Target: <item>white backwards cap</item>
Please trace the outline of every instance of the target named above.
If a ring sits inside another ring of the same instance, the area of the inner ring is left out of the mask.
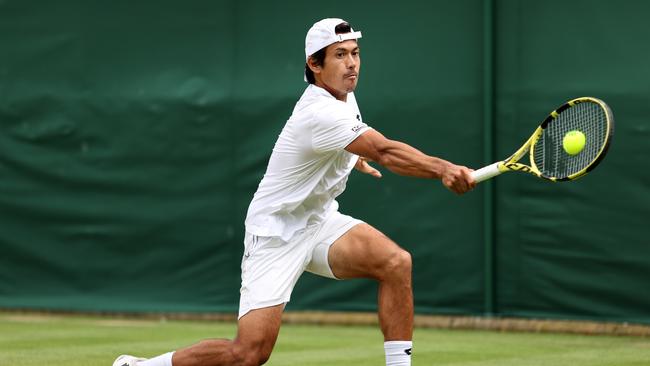
[[[360,31],[355,32],[352,28],[350,33],[336,34],[335,27],[340,24],[345,22],[344,20],[337,18],[326,18],[317,22],[311,27],[307,33],[305,41],[305,52],[306,60],[312,55],[321,49],[326,47],[334,43],[355,39],[362,38],[362,35]]]

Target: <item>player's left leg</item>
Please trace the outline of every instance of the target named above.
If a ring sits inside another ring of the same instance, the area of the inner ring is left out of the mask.
[[[396,244],[382,233],[368,224],[363,223],[355,226],[333,243],[329,249],[328,260],[333,273],[338,279],[365,278],[371,278],[379,281],[379,320],[386,341],[397,340],[411,340],[413,329],[413,298],[411,282],[412,263],[410,254]]]
[[[329,248],[328,259],[329,265],[334,275],[340,279],[363,278],[369,278],[377,280],[379,284],[378,304],[379,308],[379,318],[381,329],[384,335],[387,365],[410,365],[411,344],[413,329],[413,298],[411,282],[412,263],[410,254],[404,250],[378,230],[367,224],[362,223],[355,226],[335,241]]]
[[[223,365],[236,366],[258,366],[264,364],[270,356],[278,336],[284,304],[274,306],[251,310],[239,320],[237,336],[234,340],[224,339],[207,339],[193,345],[174,352],[169,352],[151,359],[138,358],[133,356],[125,355],[119,356],[112,366],[219,366]]]

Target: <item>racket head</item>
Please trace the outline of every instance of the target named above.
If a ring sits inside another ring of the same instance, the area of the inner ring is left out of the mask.
[[[610,146],[614,132],[614,118],[611,110],[605,102],[599,99],[591,97],[581,97],[569,101],[552,112],[542,123],[536,134],[532,136],[529,153],[531,168],[542,178],[554,181],[568,181],[577,179],[585,175],[592,170],[603,160]],[[581,131],[585,136],[585,147],[578,153],[572,156],[563,149],[563,138],[570,131]]]

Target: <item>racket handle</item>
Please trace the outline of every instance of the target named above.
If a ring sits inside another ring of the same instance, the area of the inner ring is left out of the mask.
[[[484,167],[478,170],[471,172],[471,176],[477,184],[486,180],[498,175],[502,173],[498,167],[501,162],[497,162],[490,165]]]

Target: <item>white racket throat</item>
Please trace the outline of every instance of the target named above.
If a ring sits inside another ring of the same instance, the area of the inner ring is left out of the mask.
[[[499,165],[503,162],[497,162],[490,165],[484,167],[471,173],[471,176],[474,180],[477,183],[481,182],[496,176],[503,172],[499,169]]]

